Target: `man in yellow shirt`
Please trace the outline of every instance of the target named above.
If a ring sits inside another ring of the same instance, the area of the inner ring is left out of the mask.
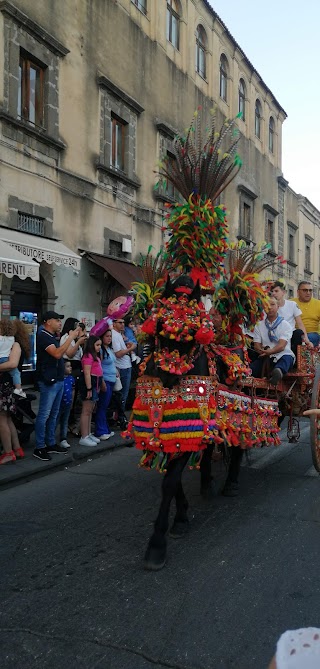
[[[309,341],[313,343],[315,347],[318,346],[320,342],[319,328],[320,324],[320,300],[313,298],[312,295],[313,290],[311,282],[305,281],[301,281],[298,285],[297,294],[298,292],[298,297],[293,299],[296,303],[301,311],[301,319],[305,327]]]

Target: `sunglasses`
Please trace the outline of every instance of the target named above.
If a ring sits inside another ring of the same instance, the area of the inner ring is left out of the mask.
[[[302,292],[313,292],[313,289],[298,289]]]

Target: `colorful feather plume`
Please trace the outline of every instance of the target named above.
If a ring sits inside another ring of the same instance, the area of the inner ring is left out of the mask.
[[[214,202],[240,170],[242,163],[236,151],[239,138],[239,134],[235,126],[235,120],[226,120],[219,132],[216,131],[215,111],[212,111],[212,122],[203,145],[200,114],[195,112],[192,122],[185,136],[177,136],[174,141],[175,160],[165,158],[160,166],[160,176],[171,182],[186,201],[171,206],[166,218],[169,237],[165,251],[165,258],[169,261],[173,270],[188,272],[194,267],[207,273],[215,280],[220,276],[227,248],[228,228],[225,208],[220,206],[215,207]]]
[[[168,274],[167,261],[161,249],[154,258],[152,254],[152,246],[149,246],[146,256],[141,255],[140,263],[137,264],[141,269],[144,281],[132,283],[132,288],[135,294],[135,300],[134,313],[143,319],[147,317],[153,306],[155,301],[160,298],[165,286]]]
[[[265,270],[273,266],[278,261],[282,262],[281,257],[269,257],[270,244],[263,243],[259,249],[248,248],[243,241],[229,248],[224,273],[217,285],[213,298],[213,306],[222,318],[222,329],[227,335],[230,343],[234,342],[238,335],[242,334],[241,325],[249,329],[262,319],[263,313],[268,308],[268,282],[263,280],[259,275]]]

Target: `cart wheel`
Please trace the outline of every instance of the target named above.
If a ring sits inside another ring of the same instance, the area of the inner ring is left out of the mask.
[[[315,469],[320,473],[320,416],[310,416],[310,428],[311,446],[312,458]],[[316,368],[316,370],[313,387],[311,403],[311,408],[320,408],[320,368],[319,364]]]

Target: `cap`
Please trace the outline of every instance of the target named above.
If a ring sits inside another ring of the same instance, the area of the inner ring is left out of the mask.
[[[42,321],[45,322],[51,319],[60,319],[60,320],[64,319],[64,315],[58,314],[57,312],[53,311],[48,311],[44,313]]]

